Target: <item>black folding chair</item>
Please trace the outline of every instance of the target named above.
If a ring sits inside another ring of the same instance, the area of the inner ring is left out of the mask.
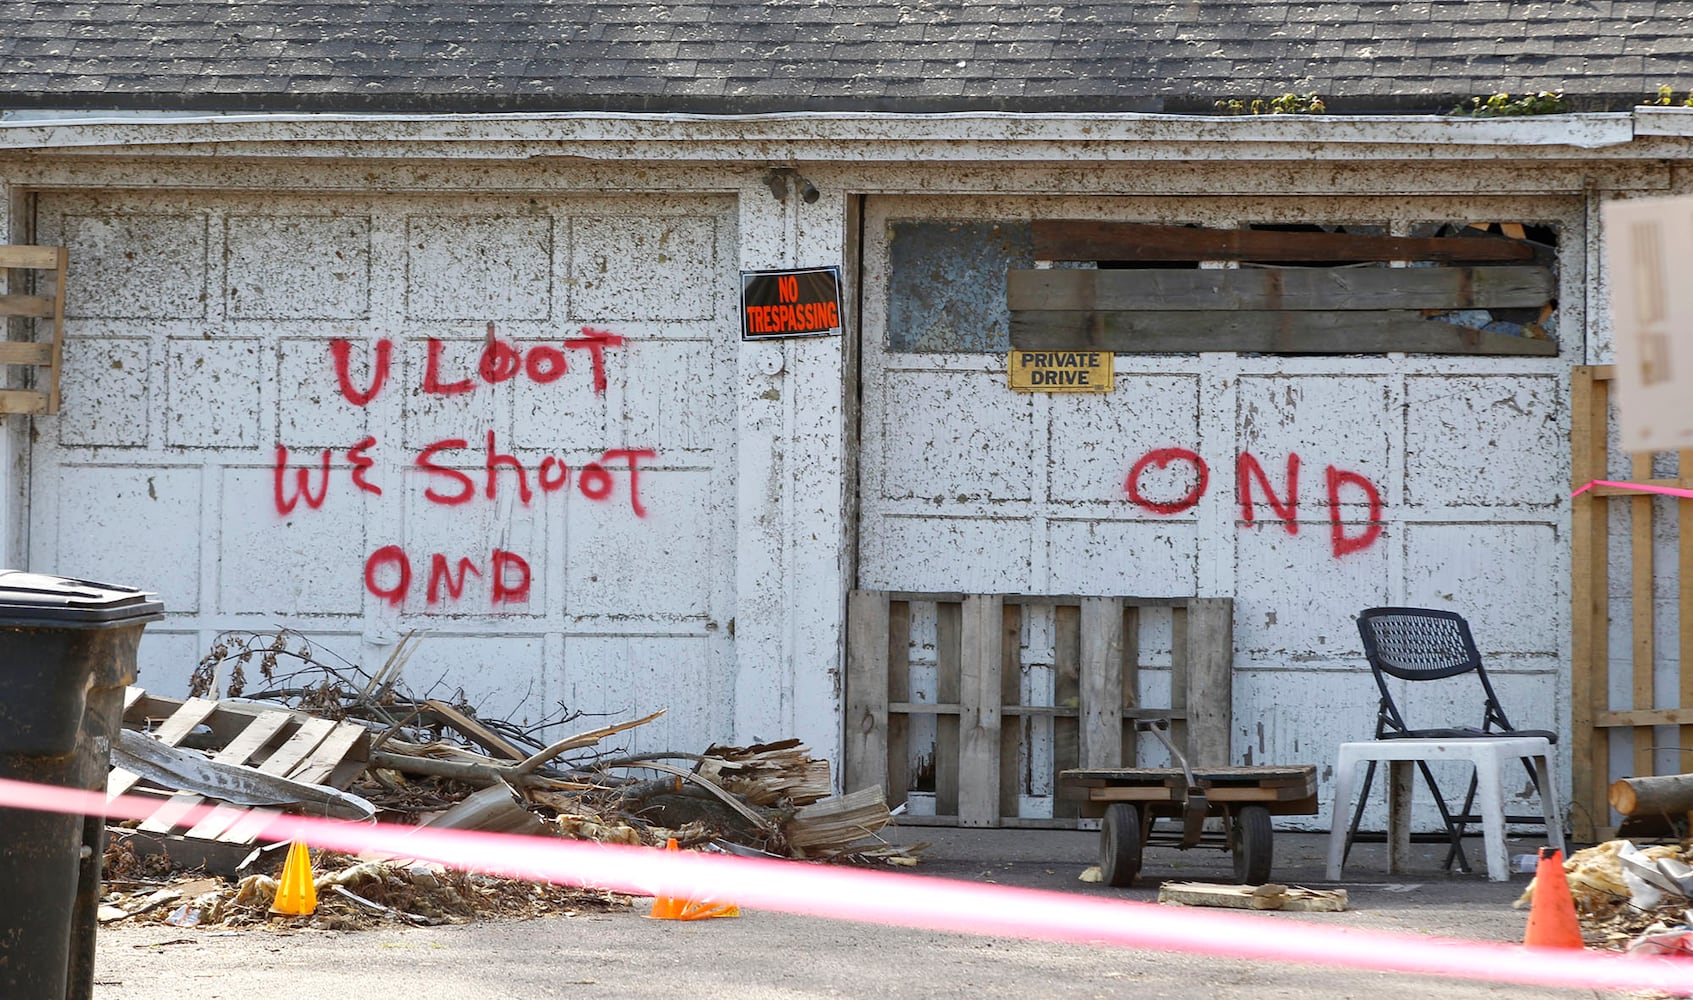
[[[1466,621],[1454,612],[1428,609],[1387,607],[1364,610],[1357,619],[1364,650],[1380,693],[1375,739],[1483,739],[1491,737],[1542,737],[1555,744],[1554,731],[1514,729],[1500,705]],[[1410,728],[1393,699],[1387,678],[1416,682],[1449,678],[1471,673],[1478,679],[1482,700],[1481,727]],[[1449,847],[1444,866],[1449,867],[1456,861],[1460,872],[1471,870],[1461,844],[1467,826],[1481,822],[1481,817],[1473,812],[1478,778],[1472,773],[1461,810],[1451,811],[1426,760],[1417,763],[1444,824]],[[1343,856],[1348,854],[1358,831],[1377,765],[1370,761],[1347,835]],[[1507,816],[1505,822],[1544,825],[1544,816]],[[1524,759],[1524,765],[1538,793],[1538,778],[1531,760]]]

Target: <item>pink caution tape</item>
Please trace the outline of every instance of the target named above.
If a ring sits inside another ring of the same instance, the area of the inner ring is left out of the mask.
[[[1595,487],[1612,487],[1641,493],[1654,494],[1683,498],[1693,498],[1693,489],[1638,483],[1601,480],[1592,480],[1571,492],[1572,498]]]
[[[1271,917],[1212,912],[932,878],[795,863],[520,836],[359,823],[258,812],[250,828],[272,841],[304,840],[317,847],[353,853],[376,852],[517,878],[611,889],[632,894],[718,900],[772,911],[953,932],[1094,944],[1545,986],[1693,994],[1693,959],[1549,949],[1338,928]],[[108,801],[104,793],[0,780],[0,806],[143,820],[158,808],[158,800],[125,795]],[[212,807],[200,805],[181,820],[191,824]]]

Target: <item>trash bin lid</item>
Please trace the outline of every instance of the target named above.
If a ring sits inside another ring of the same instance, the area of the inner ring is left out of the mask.
[[[14,570],[0,570],[0,625],[28,625],[43,624],[62,627],[130,623],[137,619],[157,620],[163,616],[164,606],[145,592],[128,587]]]

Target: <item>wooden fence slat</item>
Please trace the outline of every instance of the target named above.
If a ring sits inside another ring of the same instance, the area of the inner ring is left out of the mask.
[[[1003,613],[1001,599],[996,595],[970,595],[962,605],[962,654],[960,658],[960,690],[958,794],[958,814],[960,825],[970,827],[997,827],[1000,816],[1001,682]]]
[[[1053,608],[1054,650],[1054,701],[1056,705],[1079,709],[1081,702],[1080,675],[1080,605],[1060,605]],[[1081,767],[1079,724],[1077,717],[1055,717],[1053,721],[1053,787],[1058,788],[1058,773]],[[1053,810],[1055,818],[1075,817],[1080,815],[1079,800],[1056,795]]]
[[[58,268],[62,251],[59,247],[24,245],[0,245],[0,268],[53,269]]]
[[[1343,310],[1423,309],[1450,310],[1481,308],[1540,307],[1553,297],[1553,280],[1549,268],[1528,266],[1495,267],[1407,268],[1102,269],[1011,269],[1007,275],[1007,303],[1011,310],[1105,311],[1110,310]]]
[[[178,707],[151,735],[167,746],[177,746],[217,709],[217,701],[203,698],[191,698]],[[140,776],[122,768],[113,768],[108,775],[107,788],[109,797],[115,797],[128,791],[140,780]]]
[[[1293,354],[1374,353],[1398,352],[1488,356],[1557,356],[1558,346],[1554,341],[1485,331],[1429,318],[1414,310],[1372,310],[1351,312],[1246,310],[1229,312],[1016,310],[1010,316],[1010,343],[1015,350],[1093,350],[1117,353],[1182,353],[1222,351]]]
[[[1233,637],[1232,632],[1233,601],[1225,598],[1196,598],[1190,603],[1187,618],[1187,643],[1188,665],[1187,705],[1188,731],[1186,749],[1191,767],[1225,766],[1231,762]]]
[[[853,590],[848,596],[847,673],[843,759],[843,788],[851,791],[881,783],[889,778],[888,704],[889,696],[887,653],[890,639],[887,596],[884,592]],[[889,786],[886,790],[891,802],[897,791]],[[905,790],[902,786],[896,793],[902,801]]]
[[[1122,766],[1122,689],[1123,617],[1121,600],[1116,598],[1083,598],[1080,604],[1080,755],[1082,768],[1116,768]]]
[[[937,634],[937,670],[936,691],[937,701],[944,703],[961,703],[962,602],[936,602]],[[936,723],[935,768],[935,810],[937,815],[956,816],[959,808],[960,722],[957,717],[939,716]]]

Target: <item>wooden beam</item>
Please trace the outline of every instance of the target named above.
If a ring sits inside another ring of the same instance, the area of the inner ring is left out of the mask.
[[[1260,268],[1238,269],[1012,269],[1007,275],[1007,300],[1010,310],[1151,310],[1155,311],[1461,309],[1543,306],[1554,297],[1554,282],[1549,268],[1526,266],[1431,268]]]
[[[999,818],[1019,815],[1023,787],[1020,760],[1023,734],[1030,726],[1030,720],[1009,711],[1021,702],[1022,665],[1021,660],[1022,608],[1000,603],[1000,679],[999,710],[1001,714],[999,760],[1000,776],[999,799]]]
[[[1645,727],[1660,726],[1683,726],[1693,724],[1693,707],[1672,709],[1636,709],[1594,712],[1592,726],[1609,729],[1616,728]]]
[[[39,391],[18,389],[20,390],[0,390],[0,414],[43,414],[49,412],[50,399],[47,394]]]
[[[1035,220],[1032,225],[1034,253],[1036,260],[1168,262],[1215,261],[1338,262],[1433,261],[1448,263],[1496,263],[1534,260],[1536,248],[1527,242],[1489,237],[1397,237],[1318,232],[1288,232],[1237,229],[1228,230],[1087,220]]]
[[[1190,603],[1187,619],[1188,688],[1187,695],[1188,725],[1186,751],[1190,767],[1226,766],[1232,759],[1232,677],[1234,652],[1232,625],[1232,600],[1228,598],[1196,598]]]
[[[1003,613],[1001,599],[996,595],[974,595],[967,597],[962,606],[962,649],[959,697],[961,706],[959,718],[958,814],[961,827],[997,827],[1001,812],[1000,783]]]
[[[881,784],[889,777],[887,731],[889,717],[886,651],[888,647],[888,600],[885,592],[854,590],[848,595],[846,704],[843,755],[843,787],[849,791]],[[904,787],[898,789],[898,798],[903,801]],[[888,799],[895,798],[890,787]]]
[[[1299,354],[1365,354],[1395,352],[1466,355],[1557,356],[1559,346],[1551,341],[1490,332],[1425,318],[1419,312],[1407,310],[1370,310],[1353,312],[1249,311],[1093,311],[1022,310],[1011,312],[1010,340],[1015,350],[1107,350],[1117,353],[1192,353],[1211,351]]]
[[[0,341],[0,364],[42,365],[52,363],[52,345],[48,343],[39,343],[23,341]]]
[[[1080,605],[1080,765],[1084,768],[1113,768],[1122,766],[1122,604],[1119,598],[1082,598]]]

